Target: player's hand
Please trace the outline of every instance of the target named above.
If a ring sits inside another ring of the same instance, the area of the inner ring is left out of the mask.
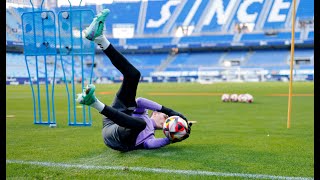
[[[188,138],[189,137],[189,133],[188,133],[181,138],[183,139],[177,139],[171,140],[171,144],[172,143],[180,142]]]
[[[182,114],[171,109],[164,106],[163,105],[160,111],[161,112],[167,114],[169,116],[178,116],[185,120],[187,123],[188,125],[188,121],[186,117]]]
[[[186,117],[182,114],[178,112],[172,111],[172,114],[168,116],[178,116],[182,118],[183,119],[188,123],[188,121]]]

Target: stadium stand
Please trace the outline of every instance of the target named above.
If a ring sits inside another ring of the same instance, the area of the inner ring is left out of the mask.
[[[234,35],[225,34],[224,36],[220,35],[202,36],[190,36],[182,37],[179,42],[179,43],[183,44],[198,43],[207,43],[228,42],[232,42],[233,38]]]
[[[288,65],[287,62],[288,59],[290,54],[290,51],[286,50],[272,50],[274,51],[266,50],[260,50],[253,52],[252,56],[249,58],[246,64],[246,66],[259,67],[268,67],[272,66],[275,67],[283,65]]]
[[[169,37],[159,37],[157,38],[131,38],[126,40],[126,44],[129,45],[151,45],[149,44],[154,45],[152,44],[157,45],[166,45],[171,44],[171,42],[173,38]]]
[[[196,67],[201,66],[212,66],[219,65],[219,61],[224,52],[204,52],[202,53],[184,53],[178,54],[176,58],[174,60],[169,66],[180,66],[183,68],[190,66]]]
[[[90,9],[95,13],[104,8],[109,8],[111,13],[107,20],[105,33],[111,43],[118,47],[132,63],[138,67],[144,77],[150,76],[150,73],[158,71],[194,71],[201,67],[219,67],[224,66],[224,61],[239,61],[241,67],[258,67],[270,70],[288,69],[288,61],[290,57],[289,47],[291,38],[291,25],[290,16],[292,5],[291,1],[286,0],[282,2],[272,1],[255,2],[246,6],[245,2],[224,0],[210,1],[138,1],[126,2],[116,1],[110,4],[96,5],[87,5],[79,7],[73,9]],[[21,15],[25,12],[32,12],[32,7],[8,7],[6,11],[6,30],[7,46],[15,47],[22,42],[22,28]],[[299,68],[313,69],[313,48],[314,34],[313,25],[307,25],[307,29],[299,26],[296,30],[295,38],[302,46],[296,49],[295,57],[299,59],[310,59],[310,61],[306,60],[306,64],[300,64]],[[27,77],[27,73],[23,54],[14,54],[7,51],[7,77]],[[112,78],[121,76],[104,55],[97,53],[95,62],[96,66],[93,77],[107,77]],[[309,21],[314,19],[314,2],[310,0],[297,0],[297,22],[303,20]],[[128,25],[133,25],[135,35],[131,38],[122,38],[114,37],[113,27]],[[253,24],[253,29],[240,31],[235,28],[240,23]],[[57,64],[57,77],[63,76],[60,58]],[[57,15],[60,11],[69,10],[69,6],[52,8]],[[180,36],[176,35],[178,29],[186,26],[190,28]],[[80,76],[81,66],[77,60],[75,71],[76,76]],[[167,48],[164,53],[155,53],[156,48]],[[84,72],[86,76],[90,76],[90,67],[86,66]],[[186,49],[172,54],[171,48]],[[35,62],[30,60],[30,69],[35,70]],[[282,3],[278,14],[274,14],[279,4],[276,3]],[[150,53],[139,54],[140,49],[146,50]],[[274,43],[267,46],[269,42],[278,42],[278,47],[274,47]],[[205,51],[198,52],[192,48],[205,49]],[[70,62],[63,60],[66,66],[70,68]],[[67,77],[71,77],[71,72],[66,72]],[[50,65],[49,72],[53,73]],[[40,76],[45,75],[42,70]],[[233,45],[238,49],[232,49]]]
[[[120,3],[114,2],[116,3],[109,4],[105,4],[104,3],[103,8],[109,8],[112,13],[109,15],[108,20],[108,26],[104,26],[106,27],[106,33],[111,34],[112,32],[112,27],[117,24],[134,24],[135,28],[134,26],[135,30],[137,28],[137,24],[139,17],[139,10],[142,2]]]
[[[163,32],[165,25],[166,19],[168,23],[169,22],[170,17],[175,10],[178,9],[177,5],[178,3],[172,1],[171,4],[169,2],[169,5],[173,5],[171,6],[166,6],[166,1],[147,1],[149,2],[145,2],[142,10],[146,11],[145,16],[142,16],[143,19],[141,24],[144,26],[143,31],[144,34],[160,34]],[[162,8],[166,8],[166,10],[170,13],[166,13],[165,20],[160,20],[162,16],[158,13],[161,12]]]
[[[298,0],[299,2],[299,4],[297,10],[297,14],[296,12],[297,17],[302,18],[313,18],[314,16],[314,1],[306,0]]]
[[[260,33],[254,34],[252,33],[248,34],[244,34],[241,39],[241,41],[281,41],[290,40],[291,38],[291,32],[281,32],[273,35],[268,35]],[[298,32],[295,33],[295,38],[298,39],[300,38],[300,33]]]
[[[189,25],[196,26],[200,19],[202,14],[202,12],[201,10],[206,8],[210,1],[195,1],[197,2],[189,1],[184,1],[179,4],[178,4],[176,8],[180,10],[181,9],[180,13],[178,15],[174,14],[172,14],[172,19],[173,23],[172,24],[170,29],[170,27],[164,30],[164,32],[170,32],[174,31],[177,27],[182,25],[186,26]]]
[[[18,30],[17,29],[21,28],[21,26],[20,23],[19,25],[17,21],[13,21],[11,20],[15,18],[13,16],[7,9],[6,12],[6,26],[7,24],[10,28],[14,29]]]
[[[314,37],[314,31],[312,31],[308,33],[308,39],[312,39],[313,41]]]

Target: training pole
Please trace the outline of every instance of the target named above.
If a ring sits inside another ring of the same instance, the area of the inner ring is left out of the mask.
[[[289,87],[288,105],[288,111],[287,124],[287,128],[290,128],[291,113],[292,107],[292,91],[293,73],[293,69],[294,53],[295,35],[295,25],[296,7],[296,0],[293,0],[292,18],[292,31],[291,52],[290,69]]]

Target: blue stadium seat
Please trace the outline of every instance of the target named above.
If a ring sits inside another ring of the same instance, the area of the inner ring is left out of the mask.
[[[129,45],[170,45],[172,40],[172,38],[170,37],[153,37],[151,38],[134,38],[126,39],[126,44]]]
[[[161,8],[169,1],[148,1],[146,12],[145,22],[144,27],[144,34],[157,34],[162,33],[164,27],[169,20],[170,22],[170,18],[172,18],[172,16],[168,17],[168,19],[165,19],[167,20],[162,22],[160,21],[161,17]],[[171,6],[169,9],[170,14],[172,15],[175,10],[176,10],[177,6]],[[151,26],[150,22],[152,22],[154,21],[158,22],[156,23]]]
[[[119,39],[114,38],[110,37],[107,36],[107,38],[111,44],[115,45],[119,45]]]
[[[242,42],[249,41],[280,41],[291,40],[291,32],[280,32],[275,35],[270,36],[260,33],[253,33],[243,34],[242,38],[241,39]],[[295,38],[298,39],[300,38],[300,32],[296,32],[295,34]]]
[[[248,51],[246,50],[242,50],[244,51],[231,51],[226,54],[227,55],[222,58],[224,59],[244,59],[247,55]]]
[[[132,64],[140,71],[143,76],[149,76],[149,73],[154,71],[156,67],[157,67],[167,58],[168,54],[164,53],[158,53],[156,54],[124,54],[124,55],[128,61]],[[118,71],[113,65],[109,59],[108,57],[103,54],[98,54],[97,53],[96,58],[101,65],[96,68],[103,69],[113,69],[116,71]],[[100,70],[103,74],[107,74],[111,72],[104,70]],[[117,75],[120,76],[120,74]]]
[[[215,14],[211,20],[208,25],[204,25],[202,28],[201,32],[218,32],[216,31],[220,32],[222,31],[222,27],[223,25],[218,22],[218,17],[216,12]],[[223,0],[223,5],[221,6],[226,7],[227,7],[228,3],[229,5],[230,0]]]
[[[113,24],[134,24],[135,29],[137,29],[137,23],[139,18],[139,14],[141,3],[142,2],[129,2],[131,3],[124,2],[126,3],[120,2],[114,2],[116,3],[108,4],[103,4],[103,8],[107,8],[110,9],[110,13],[106,21],[105,29],[107,34],[112,34],[112,28]]]
[[[124,55],[128,60],[130,62],[135,66],[139,67],[143,67],[150,66],[154,68],[158,66],[167,58],[168,54],[164,53],[160,53],[162,54],[126,54]]]
[[[138,68],[138,69],[140,72],[142,77],[148,77],[151,75],[149,74],[155,71],[155,69],[153,68]]]
[[[299,5],[297,9],[296,15],[299,19],[304,18],[313,18],[314,16],[314,1],[312,0],[300,0]]]
[[[288,50],[256,50],[248,60],[246,64],[246,66],[265,67],[272,66],[274,67],[284,65],[286,66],[287,64],[290,53]]]
[[[169,68],[176,68],[177,66],[180,67],[184,68],[192,66],[215,66],[219,65],[219,61],[224,52],[205,52],[201,53],[179,53],[176,57],[173,62],[170,63],[166,70]]]
[[[262,1],[262,3],[261,3],[258,1],[253,1],[253,3],[248,6],[246,10],[248,13],[249,14],[253,14],[257,12],[261,12],[263,9],[266,3],[268,3],[268,1]],[[236,28],[233,26],[231,26],[239,23],[243,23],[239,20],[238,14],[239,6],[237,10],[235,13],[235,14],[232,19],[230,24],[230,26],[231,24],[230,29]],[[251,23],[257,24],[259,19],[259,16],[257,16],[255,20],[252,23],[250,20],[250,24]],[[245,2],[243,1],[239,2],[241,3]],[[242,21],[244,20],[242,19],[241,19]]]
[[[308,34],[308,39],[314,39],[314,31],[310,31]]]
[[[6,10],[6,25],[10,26],[9,27],[17,30],[18,29],[22,27],[20,26],[22,25],[18,24],[18,22],[8,10]]]
[[[314,49],[296,49],[294,53],[295,57],[310,57],[314,56]]]
[[[182,67],[168,67],[164,70],[167,71],[197,71],[198,69],[198,67],[186,67],[180,66]]]
[[[183,25],[191,25],[196,26],[203,12],[203,11],[209,3],[209,1],[185,1],[185,4],[182,0],[183,5],[183,9],[182,10],[177,17],[174,22],[170,30],[173,31],[174,31],[176,27]],[[192,17],[189,21],[186,21],[187,17],[191,14],[189,13],[194,13]],[[192,8],[194,7],[198,7],[197,8],[195,12],[192,12]]]
[[[202,36],[186,36],[181,38],[179,42],[180,43],[182,44],[187,43],[203,43],[201,44],[209,43],[213,43],[232,42],[233,38],[234,35],[230,35],[226,34],[228,35],[220,35]]]

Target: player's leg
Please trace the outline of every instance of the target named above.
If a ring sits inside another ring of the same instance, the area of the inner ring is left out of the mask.
[[[113,47],[103,34],[102,31],[106,17],[110,11],[108,10],[103,10],[93,21],[89,27],[85,30],[86,38],[92,41],[92,40],[100,46],[103,51],[108,57],[113,65],[123,74],[123,81],[121,86],[114,101],[113,105],[118,108],[132,109],[136,107],[136,103],[135,100],[137,88],[141,75],[139,71],[119,52]]]
[[[105,116],[103,119],[103,136],[105,144],[115,149],[125,151],[134,147],[136,138],[141,131],[146,127],[146,123],[143,119],[131,117],[131,113],[136,106],[135,97],[137,88],[140,78],[140,72],[128,62],[126,58],[114,48],[102,33],[103,28],[106,16],[109,14],[109,10],[104,10],[99,14],[98,14],[89,27],[85,30],[86,38],[93,41],[99,45],[115,67],[123,74],[124,78],[121,86],[113,102],[112,107],[105,105],[98,100],[94,101],[90,106],[95,107],[99,112]],[[84,100],[89,99],[91,97],[85,98],[86,94],[82,95]],[[92,96],[91,90],[89,90],[88,96]],[[86,104],[86,100],[82,103]],[[116,125],[112,123],[116,123]]]
[[[110,45],[104,52],[109,58],[112,63],[123,75],[123,81],[120,88],[117,93],[117,98],[121,101],[117,103],[123,103],[124,106],[130,109],[130,108],[134,108],[133,110],[135,109],[136,105],[136,101],[135,100],[138,84],[140,80],[141,74],[127,59],[110,44]],[[117,100],[115,99],[115,104]]]
[[[112,46],[112,44],[109,44],[107,48],[103,49],[103,51],[108,57],[113,65],[122,73],[123,77],[123,81],[119,89],[113,102],[112,106],[118,109],[122,109],[125,113],[127,110],[132,111],[136,108],[136,103],[135,99],[138,85],[140,80],[141,74],[123,55]],[[99,43],[108,41],[105,37],[104,35],[103,35],[96,38],[94,42],[97,42],[99,38]]]
[[[146,126],[146,122],[143,119],[130,116],[122,112],[99,101],[98,97],[97,99],[94,93],[96,88],[92,83],[85,88],[81,94],[78,94],[77,102],[81,104],[87,105],[92,107],[99,111],[100,113],[120,126],[124,127],[125,128],[133,129],[138,131],[142,131]]]
[[[140,131],[130,129],[119,126],[116,124],[111,124],[113,125],[108,125],[102,129],[102,137],[105,144],[107,146],[113,149],[125,152],[128,151],[136,149],[135,147],[135,143],[138,135],[140,132]]]

